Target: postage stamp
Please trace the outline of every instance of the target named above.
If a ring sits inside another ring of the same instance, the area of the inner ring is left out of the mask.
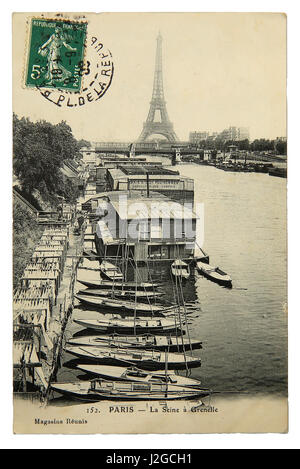
[[[81,90],[84,65],[84,55],[87,27],[87,23],[69,20],[53,19],[41,19],[33,18],[31,21],[31,28],[25,82],[25,87],[52,88],[58,88],[62,90],[77,92]]]

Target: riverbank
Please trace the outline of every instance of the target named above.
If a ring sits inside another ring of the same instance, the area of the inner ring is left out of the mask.
[[[13,206],[13,284],[15,288],[20,280],[20,279],[25,268],[29,261],[34,250],[35,246],[42,235],[44,228],[39,225],[35,215],[14,197]]]
[[[23,272],[20,282],[14,292],[14,394],[15,398],[37,399],[48,400],[51,382],[56,379],[57,370],[60,366],[60,357],[62,352],[64,331],[73,308],[74,288],[77,267],[82,251],[84,233],[80,236],[75,236],[69,223],[57,222],[56,226],[50,225],[43,226],[43,234]]]

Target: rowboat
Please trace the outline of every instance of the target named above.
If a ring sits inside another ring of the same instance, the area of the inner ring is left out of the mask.
[[[74,296],[81,302],[95,307],[99,307],[102,309],[116,310],[120,312],[126,312],[144,314],[149,315],[157,313],[169,312],[174,311],[174,307],[166,307],[162,305],[159,306],[157,305],[143,303],[121,299],[117,299],[78,294]]]
[[[230,276],[223,271],[218,267],[214,267],[209,264],[204,263],[200,261],[199,260],[196,264],[197,268],[198,271],[207,278],[212,281],[219,284],[220,285],[225,286],[231,288],[232,286],[232,280]]]
[[[179,326],[172,320],[161,318],[154,319],[150,318],[123,319],[117,318],[103,318],[99,319],[74,319],[74,322],[88,328],[110,333],[115,332],[123,334],[131,334],[158,333],[167,333],[178,330]],[[180,324],[184,324],[183,320]]]
[[[210,394],[209,390],[183,387],[164,384],[108,381],[101,379],[68,383],[59,383],[51,384],[51,389],[59,393],[78,400],[96,402],[103,399],[122,401],[138,401],[145,400],[149,401],[160,400],[169,400],[196,399],[200,397],[204,397]]]
[[[139,301],[156,299],[164,294],[163,292],[143,291],[124,290],[104,289],[99,289],[87,288],[78,292],[81,295],[87,295],[104,297],[121,298],[128,298],[132,299],[133,298],[139,300]]]
[[[269,175],[272,176],[280,177],[285,178],[287,177],[287,168],[275,167],[269,170]]]
[[[81,359],[95,362],[108,363],[115,365],[120,365],[124,364],[133,365],[138,365],[140,368],[153,370],[165,368],[167,359],[167,365],[169,369],[181,369],[201,366],[201,358],[188,356],[186,354],[176,353],[171,353],[165,354],[164,352],[144,350],[140,350],[138,351],[130,349],[111,347],[67,346],[65,351]]]
[[[202,342],[195,340],[181,337],[177,338],[173,336],[159,336],[151,335],[129,336],[114,334],[110,335],[87,336],[79,337],[73,337],[68,340],[67,343],[72,345],[97,346],[112,346],[136,349],[154,350],[158,350],[162,351],[167,350],[171,352],[192,349],[202,349]]]
[[[99,260],[95,259],[90,259],[86,257],[83,257],[80,262],[78,269],[85,269],[94,271],[98,271],[100,272],[99,264]]]
[[[142,282],[138,283],[131,281],[127,282],[113,281],[105,281],[99,278],[93,278],[92,280],[88,280],[77,278],[77,281],[86,286],[90,288],[105,289],[123,290],[122,289],[128,290],[147,291],[152,290],[158,287],[159,285],[155,283]]]
[[[201,384],[199,380],[190,378],[172,373],[167,372],[167,375],[164,371],[150,372],[134,367],[123,367],[99,365],[92,364],[90,365],[86,364],[84,365],[77,365],[77,368],[89,374],[97,376],[106,379],[116,381],[124,381],[148,383],[154,383],[163,384],[167,383],[176,386],[199,388]]]
[[[204,263],[209,264],[209,256],[198,244],[197,247],[195,250],[194,258],[196,262],[199,261],[203,262]]]
[[[119,281],[123,279],[123,275],[119,267],[107,261],[102,261],[100,265],[100,271],[102,276],[106,279],[116,281],[114,280],[119,280]]]
[[[186,279],[190,276],[190,269],[188,264],[183,261],[179,259],[177,259],[172,263],[171,268],[171,272],[174,277],[180,277]]]
[[[83,252],[83,256],[91,260],[99,260],[100,258],[100,257],[97,253],[96,251],[90,250],[84,250]]]

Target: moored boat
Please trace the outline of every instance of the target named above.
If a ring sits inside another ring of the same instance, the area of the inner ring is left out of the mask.
[[[230,276],[219,268],[220,267],[214,267],[209,264],[204,263],[200,261],[197,261],[196,266],[197,266],[197,270],[207,278],[212,281],[219,284],[219,285],[228,287],[232,287],[232,280]]]
[[[164,312],[169,313],[174,312],[174,307],[166,307],[163,305],[156,305],[149,303],[149,304],[121,299],[116,299],[103,297],[99,297],[90,295],[84,295],[78,294],[74,296],[83,303],[104,309],[107,309],[112,311],[116,310],[121,313],[123,312],[144,314],[149,315],[159,313],[163,314]]]
[[[97,253],[96,251],[92,250],[84,250],[83,252],[83,256],[91,260],[99,260],[100,258],[100,257]]]
[[[124,282],[118,281],[105,281],[99,278],[94,278],[90,280],[86,280],[81,278],[77,278],[77,281],[86,286],[90,288],[103,289],[108,289],[121,290],[123,289],[133,291],[135,290],[140,291],[145,291],[152,290],[160,286],[156,283],[142,282],[138,283],[129,281]]]
[[[80,262],[78,269],[83,269],[100,272],[99,261],[96,259],[92,259],[85,257],[83,257]]]
[[[104,318],[98,319],[74,319],[74,322],[84,327],[110,333],[115,332],[123,334],[132,334],[165,333],[175,332],[179,329],[179,325],[173,320],[162,318],[130,318],[121,319],[119,318]],[[182,319],[180,324],[184,325],[184,321]]]
[[[176,259],[171,265],[171,272],[174,277],[180,277],[186,279],[190,276],[190,269],[188,264],[183,261],[179,259]]]
[[[278,177],[287,178],[287,168],[281,167],[274,167],[269,170],[269,174],[270,176],[274,176]]]
[[[73,345],[82,346],[80,345],[89,346],[112,346],[136,349],[155,350],[165,351],[166,350],[173,352],[192,349],[202,348],[202,342],[195,339],[190,339],[182,337],[169,336],[141,335],[129,336],[114,334],[109,335],[88,336],[74,337],[68,339],[67,343]]]
[[[65,351],[81,359],[101,363],[107,363],[119,365],[125,364],[132,365],[137,365],[141,368],[151,370],[163,369],[166,365],[166,360],[168,369],[181,369],[201,366],[201,360],[197,357],[192,357],[188,355],[179,353],[169,353],[167,354],[163,352],[147,350],[140,350],[138,351],[130,349],[111,347],[101,347],[67,346]]]
[[[115,381],[130,381],[147,383],[154,383],[163,384],[168,383],[175,386],[180,386],[198,388],[201,386],[201,382],[196,379],[190,378],[173,373],[162,371],[150,372],[134,367],[125,368],[127,367],[109,366],[92,364],[90,365],[87,364],[83,365],[77,365],[77,368],[89,374]]]
[[[205,263],[208,264],[209,262],[209,256],[198,244],[195,250],[194,257],[194,262],[200,261]]]
[[[141,383],[133,382],[125,382],[109,381],[100,379],[89,381],[83,381],[68,383],[56,383],[51,385],[52,390],[69,397],[83,401],[87,401],[96,402],[103,399],[122,401],[136,401],[145,400],[149,401],[158,400],[170,400],[195,399],[209,395],[210,391],[206,389],[189,388],[185,387],[175,386],[168,384]]]
[[[88,288],[79,291],[78,294],[83,295],[87,295],[103,297],[137,299],[139,301],[146,301],[155,299],[163,295],[165,293],[161,292],[146,291],[142,291],[136,290],[138,291],[129,290],[123,289],[125,290],[103,289],[99,289]]]
[[[100,267],[100,271],[102,276],[107,279],[112,281],[119,280],[117,281],[123,280],[123,275],[119,267],[105,260],[101,262]]]

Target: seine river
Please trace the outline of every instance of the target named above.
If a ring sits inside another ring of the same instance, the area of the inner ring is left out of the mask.
[[[267,174],[224,172],[213,167],[190,164],[182,164],[175,167],[183,175],[193,178],[195,182],[195,203],[204,203],[204,250],[209,254],[211,263],[218,266],[230,274],[233,280],[233,289],[220,288],[194,271],[183,287],[186,301],[196,307],[191,315],[191,338],[201,338],[203,344],[203,350],[194,350],[193,355],[202,357],[202,367],[192,369],[192,377],[199,377],[204,385],[222,393],[233,391],[241,393],[287,395],[287,338],[286,273],[286,179],[272,177]],[[156,264],[151,270],[153,279],[163,282],[168,299],[173,299],[169,263]],[[67,365],[62,367],[58,375],[58,381],[76,380],[79,373],[68,366],[72,357],[65,354],[61,362]],[[80,326],[70,321],[67,328],[67,337],[80,330]],[[74,310],[74,317],[82,317],[85,313]],[[88,317],[98,317],[95,312]]]

